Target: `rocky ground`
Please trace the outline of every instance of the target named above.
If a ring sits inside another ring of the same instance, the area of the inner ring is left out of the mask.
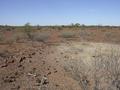
[[[61,62],[58,60],[56,55],[57,53],[56,49],[48,45],[41,43],[29,43],[25,44],[23,43],[21,44],[15,44],[10,46],[6,45],[2,45],[0,46],[1,50],[0,55],[0,90],[62,90],[66,88],[66,89],[70,90],[70,85],[72,88],[74,81],[66,75],[63,68],[62,69],[59,62]],[[74,88],[76,87],[75,85]]]
[[[96,50],[100,51],[100,50],[104,53],[108,54],[112,47],[119,49],[119,45],[105,44],[102,43],[78,42],[69,41],[65,43],[52,43],[47,44],[39,42],[16,43],[11,45],[0,45],[0,90],[82,90],[82,87],[80,86],[79,79],[81,78],[75,78],[77,77],[74,71],[73,65],[77,67],[79,67],[79,63],[82,63],[81,60],[84,62],[85,66],[92,66],[92,63],[91,63],[95,56],[97,51]],[[88,79],[89,84],[91,84],[90,79]],[[89,88],[91,90],[92,90],[90,86]]]

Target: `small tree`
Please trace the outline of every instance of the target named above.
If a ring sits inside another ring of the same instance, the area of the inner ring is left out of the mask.
[[[38,31],[39,30],[41,29],[41,28],[39,24],[36,26]]]
[[[30,40],[31,38],[32,40],[31,30],[31,26],[29,22],[24,25],[25,31],[25,32]]]
[[[71,26],[74,27],[80,27],[80,24],[78,23],[73,24],[75,23],[71,23]]]
[[[81,25],[78,23],[76,23],[75,26],[78,27]]]

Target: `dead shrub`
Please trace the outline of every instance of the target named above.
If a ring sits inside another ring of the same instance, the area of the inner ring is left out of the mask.
[[[76,80],[79,84],[82,90],[89,90],[90,84],[90,78],[89,80],[90,76],[89,76],[91,73],[91,68],[89,68],[89,66],[81,60],[74,60],[70,61],[66,63],[64,68],[65,70],[66,71],[71,74],[71,77]]]
[[[83,60],[67,60],[64,67],[65,70],[73,79],[77,81],[82,89],[83,90],[120,90],[120,52],[119,54],[120,50],[119,49],[115,49],[111,48],[112,49],[108,52],[110,53],[105,53],[104,51],[104,53],[99,50],[97,50],[95,51],[95,55],[91,61],[91,65],[87,64],[87,61]]]
[[[120,53],[119,55],[120,50],[118,50],[120,49],[116,50],[112,48],[110,52],[108,53],[110,54],[106,54],[100,53],[96,58],[95,56],[94,66],[93,64],[94,68],[94,78],[95,82],[95,88],[99,89],[103,88],[107,88],[107,90],[120,90]],[[95,81],[99,81],[99,84],[96,84],[97,82]],[[103,85],[106,84],[106,86]]]

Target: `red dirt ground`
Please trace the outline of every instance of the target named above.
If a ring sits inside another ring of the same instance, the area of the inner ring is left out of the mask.
[[[57,44],[69,41],[69,40],[62,37],[60,37],[60,33],[65,31],[66,30],[63,30],[59,31],[51,31],[51,35],[48,40],[47,43],[37,42],[16,43],[15,43],[11,45],[3,44],[5,45],[0,45],[0,90],[80,90],[80,87],[76,81],[69,77],[63,68],[61,68],[61,64],[57,60],[58,53],[56,53],[56,48],[54,48],[54,45],[58,45]],[[76,30],[78,31],[74,31],[76,35],[76,37],[75,38],[71,38],[71,40],[78,41],[96,42],[115,43],[119,44],[120,42],[120,37],[119,39],[120,34],[120,30]],[[9,31],[9,35],[6,34],[8,38],[9,38],[11,34]],[[51,44],[55,44],[53,45],[51,47]]]

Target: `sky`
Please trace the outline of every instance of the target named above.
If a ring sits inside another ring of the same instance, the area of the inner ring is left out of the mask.
[[[33,25],[38,25],[36,24],[43,25],[61,25],[65,24],[77,23],[89,25],[120,25],[120,0],[0,0],[0,24],[5,25],[5,24],[10,25],[23,25],[28,22],[29,22]]]

